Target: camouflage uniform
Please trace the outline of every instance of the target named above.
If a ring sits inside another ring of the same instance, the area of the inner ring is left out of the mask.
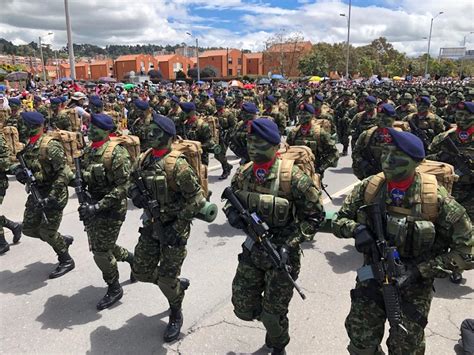
[[[349,121],[345,117],[346,112],[350,110],[353,107],[357,105],[356,101],[351,99],[351,95],[350,92],[344,92],[344,97],[347,97],[347,100],[345,99],[336,106],[335,111],[335,116],[338,138],[339,142],[343,145],[343,154],[347,154],[347,148],[349,144]]]
[[[315,156],[315,168],[317,173],[323,175],[325,170],[330,167],[337,167],[339,157],[339,153],[334,141],[331,137],[330,134],[323,129],[317,123],[315,119],[311,123],[310,127],[303,127],[302,125],[298,125],[290,131],[286,140],[286,143],[290,145],[301,145],[308,146],[312,151]]]
[[[232,286],[232,300],[235,315],[243,320],[250,321],[257,319],[263,323],[267,331],[266,342],[270,347],[282,349],[290,342],[289,332],[288,307],[293,294],[293,286],[285,275],[279,270],[274,268],[266,253],[262,250],[258,244],[254,244],[250,252],[244,245],[242,253],[238,256],[239,262]],[[291,173],[291,186],[290,191],[282,191],[280,186],[276,188],[276,196],[286,199],[289,203],[289,210],[295,207],[295,212],[285,219],[276,223],[277,217],[265,215],[260,211],[248,206],[247,199],[251,193],[254,197],[269,193],[274,188],[277,177],[278,167],[281,163],[281,159],[276,159],[263,183],[258,184],[252,168],[253,163],[242,166],[233,178],[231,187],[245,208],[250,208],[250,212],[256,212],[269,226],[272,237],[271,241],[278,250],[285,244],[289,246],[289,263],[293,278],[297,278],[301,263],[300,259],[301,255],[300,243],[314,236],[314,231],[310,237],[300,232],[304,227],[305,221],[310,218],[321,219],[324,212],[323,207],[320,203],[320,193],[314,185],[313,181],[297,167],[293,166]]]
[[[232,132],[229,147],[236,156],[242,160],[242,163],[248,162],[250,159],[248,155],[247,148],[247,139],[248,127],[251,121],[240,120],[237,124]]]
[[[18,110],[12,110],[10,116],[6,119],[5,124],[5,126],[12,126],[17,128],[19,134],[19,138],[20,142],[25,143],[26,143],[28,139],[27,134],[27,129],[20,115],[21,114],[21,110],[17,109]]]
[[[201,142],[201,144],[203,151],[201,158],[201,160],[204,165],[208,165],[209,161],[209,153],[215,152],[214,151],[216,144],[212,138],[211,131],[209,126],[202,118],[196,117],[195,120],[189,121],[189,119],[185,122],[184,127],[184,133],[183,138],[187,139]]]
[[[96,264],[101,271],[104,281],[109,285],[120,279],[116,261],[128,261],[129,252],[124,248],[116,244],[122,223],[125,219],[127,208],[127,188],[130,171],[130,159],[127,150],[119,145],[115,146],[111,155],[110,168],[105,162],[105,153],[111,143],[110,139],[97,149],[89,145],[85,149],[81,161],[81,168],[84,181],[87,189],[91,196],[90,204],[98,204],[99,210],[91,219],[85,222],[91,250]]]
[[[5,194],[8,187],[8,179],[6,174],[11,164],[9,151],[3,134],[0,129],[0,206],[2,205]],[[1,254],[9,250],[8,242],[6,242],[3,229],[6,223],[6,218],[2,215],[0,215],[0,254]]]
[[[140,150],[143,152],[150,148],[150,143],[148,137],[148,132],[149,126],[152,120],[152,113],[148,110],[144,111],[136,109],[135,111],[136,113],[135,120],[132,122],[128,121],[129,123],[129,127],[130,133],[139,137],[140,143]]]
[[[200,115],[209,116],[214,116],[216,112],[217,111],[215,106],[208,100],[210,99],[205,99],[200,102],[199,105],[197,104],[196,103],[197,111]]]
[[[227,108],[223,108],[217,111],[216,115],[219,121],[219,144],[221,148],[221,152],[215,155],[216,160],[218,160],[221,164],[224,172],[230,171],[232,169],[232,165],[229,164],[227,160],[226,155],[228,147],[231,137],[231,133],[235,126],[237,122],[234,112]]]
[[[443,132],[445,129],[443,120],[438,116],[431,112],[429,112],[425,115],[421,115],[418,113],[414,113],[407,116],[406,117],[405,121],[409,123],[410,127],[412,133],[418,136],[423,142],[426,150],[435,136]],[[423,137],[424,134],[427,137]]]
[[[350,130],[352,138],[351,141],[351,147],[353,151],[355,146],[355,145],[361,133],[371,128],[372,127],[377,125],[375,118],[377,113],[375,108],[371,112],[363,111],[358,113],[354,116],[350,122]]]
[[[52,128],[56,128],[62,130],[72,131],[72,127],[71,122],[69,116],[71,114],[75,114],[71,111],[76,109],[72,108],[67,109],[59,111],[56,115],[53,111],[49,119],[49,124]]]
[[[285,115],[279,111],[278,107],[276,105],[272,105],[272,108],[268,111],[266,110],[262,112],[261,116],[269,117],[273,119],[273,120],[277,125],[279,129],[281,135],[284,135],[286,130],[287,124],[287,120]]]
[[[397,337],[391,332],[387,342],[390,353],[396,353],[397,347],[404,354],[423,354],[425,350],[424,328],[425,328],[433,294],[433,282],[435,277],[445,277],[457,267],[461,270],[472,267],[469,262],[474,244],[471,223],[463,208],[454,200],[442,186],[438,186],[438,213],[434,226],[436,233],[431,235],[432,240],[417,244],[419,248],[414,247],[415,243],[409,243],[415,236],[409,231],[404,245],[399,242],[395,244],[405,265],[416,265],[421,275],[421,279],[412,284],[400,289],[400,294],[402,309],[402,322],[408,331],[406,335],[402,331]],[[386,316],[381,287],[374,279],[363,281],[357,280],[355,289],[351,290],[351,311],[346,319],[345,326],[351,342],[348,349],[351,354],[383,354],[380,346],[384,333]],[[358,223],[372,225],[370,214],[361,208],[366,203],[364,195],[370,180],[365,178],[346,199],[333,223],[333,234],[339,238],[352,238]],[[419,201],[421,192],[421,177],[417,174],[414,181],[405,193],[401,207],[412,211],[413,217],[417,218],[415,205],[412,201]],[[393,204],[392,199],[384,192],[388,186],[384,183],[380,189],[381,201],[385,201],[389,215],[397,217],[390,209]],[[371,264],[372,258],[366,253],[364,265]]]

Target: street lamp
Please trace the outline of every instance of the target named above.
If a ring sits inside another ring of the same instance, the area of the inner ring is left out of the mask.
[[[351,11],[351,0],[349,0],[349,9],[347,19],[347,39],[346,43],[347,47],[346,52],[346,74],[345,72],[346,80],[350,79],[349,78],[349,64],[350,44],[350,31]],[[346,17],[346,14],[340,13],[340,16],[345,17]]]
[[[434,19],[435,19],[440,15],[444,13],[443,11],[442,11],[432,18],[431,19],[430,30],[428,40],[427,57],[425,67],[425,78],[426,78],[428,74],[428,70],[430,53],[430,45],[432,33],[433,23]]]
[[[191,37],[194,37],[196,41],[196,51],[197,69],[197,81],[200,81],[200,72],[199,55],[199,50],[198,39],[197,37],[192,35],[190,32],[187,32],[185,33]]]
[[[39,44],[40,54],[42,65],[42,67],[43,81],[47,82],[46,81],[46,77],[45,64],[42,47],[42,38],[40,35],[39,38]],[[53,34],[53,32],[49,32],[48,34],[44,36],[45,38],[46,37]]]

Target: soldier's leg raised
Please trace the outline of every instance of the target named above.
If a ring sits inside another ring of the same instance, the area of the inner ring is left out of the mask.
[[[5,218],[4,216],[0,216],[0,254],[3,254],[10,250],[9,244],[7,242],[5,238],[3,227],[5,222]]]
[[[215,158],[220,162],[222,166],[223,172],[219,179],[224,180],[222,179],[226,179],[229,176],[232,169],[233,168],[231,164],[229,164],[226,155],[227,150],[227,146],[226,144],[221,142],[220,144],[221,148],[221,153],[219,154],[215,154]]]

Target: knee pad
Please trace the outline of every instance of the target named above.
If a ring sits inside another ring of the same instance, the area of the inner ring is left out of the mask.
[[[101,270],[108,267],[111,263],[112,258],[113,256],[111,251],[101,252],[94,251],[93,253],[94,257],[94,261],[95,261],[97,265]]]
[[[385,355],[385,354],[380,345],[379,345],[372,347],[363,349],[356,347],[352,342],[348,345],[347,349],[350,355]]]
[[[269,313],[264,310],[261,312],[260,319],[261,321],[265,327],[268,333],[271,337],[279,337],[282,333],[284,330],[281,323],[281,316],[277,314],[273,314]]]

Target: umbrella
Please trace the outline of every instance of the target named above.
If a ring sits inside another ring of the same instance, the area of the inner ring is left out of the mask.
[[[129,90],[135,88],[135,85],[130,83],[126,84],[123,86],[125,90]]]
[[[201,85],[205,83],[204,81],[200,80],[196,82],[198,85]]]
[[[244,86],[242,82],[236,80],[232,80],[230,84],[231,87],[236,87],[243,88],[243,86]]]
[[[402,77],[398,76],[394,76],[392,79],[396,81],[399,81],[406,80]]]
[[[253,89],[255,86],[255,84],[246,84],[242,87],[245,89]]]
[[[279,74],[273,74],[272,76],[271,74],[271,79],[274,79],[279,80],[284,79],[283,75]]]
[[[261,78],[263,79],[260,79],[258,83],[261,85],[269,85],[271,84],[271,80],[266,78]]]
[[[309,80],[309,82],[319,82],[323,79],[321,77],[317,76],[312,76]]]
[[[17,81],[26,80],[28,77],[28,73],[26,72],[11,72],[5,76],[5,80],[12,81]]]
[[[2,92],[6,90],[6,86],[4,85],[0,85],[0,92]]]
[[[71,81],[73,80],[69,77],[63,77],[59,79],[60,82],[67,81]]]
[[[97,80],[101,83],[115,83],[116,81],[116,79],[115,78],[107,77],[101,77]]]

